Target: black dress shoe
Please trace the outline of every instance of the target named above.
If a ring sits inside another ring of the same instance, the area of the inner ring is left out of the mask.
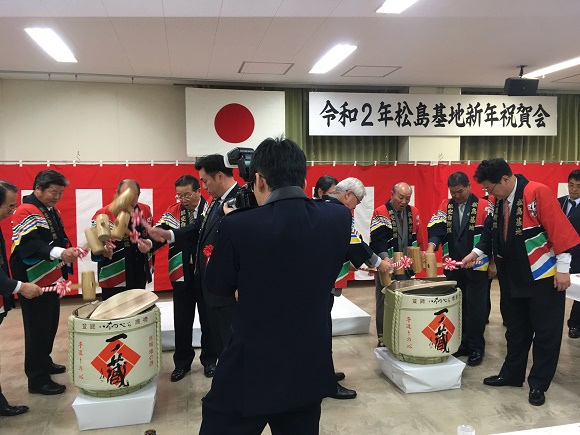
[[[467,364],[470,366],[476,366],[480,364],[483,360],[483,355],[479,352],[473,351],[469,356],[467,360]]]
[[[172,373],[170,378],[171,382],[176,382],[184,378],[186,374],[186,373],[190,372],[191,368],[176,368]]]
[[[214,376],[216,368],[216,364],[214,363],[210,363],[204,366],[204,375],[209,378],[211,378]]]
[[[484,379],[483,382],[486,385],[496,387],[509,386],[518,387],[522,387],[523,383],[521,381],[520,383],[509,380],[501,376],[502,375],[498,375],[496,376],[491,376]]]
[[[342,372],[335,372],[335,377],[337,382],[345,379],[345,374]]]
[[[580,338],[580,328],[574,327],[570,327],[569,330],[568,336],[573,339]]]
[[[0,416],[14,416],[22,414],[28,411],[30,409],[26,406],[15,406],[7,405],[3,408],[0,408]]]
[[[470,351],[468,349],[460,347],[456,352],[451,355],[455,357],[456,358],[470,355]]]
[[[66,369],[67,368],[63,365],[56,364],[52,362],[49,368],[49,373],[52,374],[58,374],[65,373]]]
[[[336,399],[354,399],[357,395],[356,391],[348,389],[342,386],[337,382],[337,392],[329,397]]]
[[[545,402],[545,397],[544,392],[538,389],[531,389],[529,395],[529,403],[535,406],[540,406],[544,404]]]
[[[57,383],[53,381],[50,381],[46,384],[36,388],[30,387],[28,389],[29,393],[36,394],[49,395],[53,395],[62,394],[66,390],[66,386]]]

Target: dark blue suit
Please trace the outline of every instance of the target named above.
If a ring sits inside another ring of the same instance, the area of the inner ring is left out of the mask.
[[[231,335],[220,357],[211,389],[203,400],[202,434],[260,433],[268,422],[273,429],[279,418],[292,417],[294,411],[310,409],[319,416],[321,399],[337,391],[331,352],[331,337],[327,322],[329,289],[333,286],[348,251],[350,242],[351,214],[345,206],[311,201],[298,186],[275,190],[261,207],[233,212],[222,220],[219,236],[207,268],[206,282],[210,291],[224,297],[233,295],[237,288],[239,294],[237,310],[231,328]],[[293,433],[308,434],[313,432],[298,423],[292,429]],[[238,420],[207,418],[216,412],[224,416],[235,416]],[[251,426],[240,427],[240,421]]]
[[[6,253],[5,244],[2,232],[0,230],[0,295],[3,299],[4,308],[5,312],[0,313],[0,324],[1,324],[8,311],[12,307],[13,301],[12,293],[16,288],[18,281],[11,279],[9,275],[8,266],[6,259]],[[4,408],[9,405],[2,392],[0,387],[0,408]]]
[[[567,324],[568,327],[580,328],[580,302],[574,301]],[[580,273],[580,245],[570,250],[571,258],[570,273]],[[574,210],[572,210],[568,216],[568,218],[576,231],[580,234],[580,207],[576,206]],[[558,198],[558,200],[564,213],[567,213],[569,202],[569,196],[568,195]]]

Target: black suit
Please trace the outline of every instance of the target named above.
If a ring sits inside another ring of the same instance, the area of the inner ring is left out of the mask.
[[[199,233],[199,241],[197,247],[195,274],[195,278],[203,293],[203,297],[206,304],[209,324],[213,343],[218,356],[220,355],[229,334],[229,330],[236,308],[236,300],[233,294],[225,296],[215,294],[208,291],[206,280],[206,268],[208,260],[206,253],[210,246],[214,246],[216,242],[222,219],[224,216],[223,210],[215,198],[211,203]],[[237,183],[223,200],[233,199],[240,188]]]
[[[11,279],[9,275],[8,265],[6,259],[6,251],[4,238],[2,233],[0,230],[0,295],[3,300],[4,313],[0,313],[0,325],[13,304],[13,297],[12,295],[18,284],[18,281]],[[0,409],[5,408],[8,404],[8,403],[0,388]]]
[[[275,190],[261,207],[232,212],[221,223],[220,234],[208,265],[206,280],[209,291],[219,298],[232,298],[237,288],[239,297],[236,315],[231,326],[231,335],[221,355],[210,391],[203,400],[203,419],[200,434],[260,434],[268,422],[274,433],[317,434],[321,399],[337,391],[331,352],[331,337],[327,322],[329,290],[333,285],[349,249],[351,222],[351,213],[345,206],[311,201],[298,186]]]
[[[569,328],[573,327],[580,328],[580,302],[574,301],[567,324]],[[570,252],[572,257],[570,267],[570,273],[580,273],[580,245],[570,250]],[[576,206],[567,216],[576,231],[580,234],[580,207]],[[569,196],[565,196],[558,198],[558,200],[564,213],[566,214],[569,206]]]
[[[174,363],[176,368],[190,369],[195,353],[192,344],[192,331],[195,318],[195,309],[197,305],[202,334],[200,362],[204,366],[216,362],[217,356],[212,343],[206,311],[206,306],[200,286],[194,279],[194,265],[190,260],[195,257],[200,227],[204,217],[202,213],[206,204],[205,198],[201,197],[197,209],[197,215],[195,219],[189,217],[182,205],[178,204],[172,205],[155,226],[167,230],[177,230],[174,222],[179,222],[180,231],[173,244],[169,248],[169,258],[181,257],[183,274],[182,279],[174,280],[170,274],[171,283],[173,288],[173,306],[175,341]],[[151,253],[163,246],[166,242],[156,242],[150,239],[152,243]],[[166,215],[172,216],[170,219],[165,219]]]
[[[462,342],[460,348],[469,352],[477,352],[483,355],[485,350],[485,341],[484,336],[487,313],[487,293],[489,282],[487,271],[478,271],[471,268],[460,268],[453,270],[444,270],[445,275],[448,279],[456,281],[458,286],[462,291]],[[451,233],[448,235],[446,225],[431,226],[428,228],[429,234],[429,243],[434,244],[436,248],[446,241],[448,245],[450,258],[460,260],[469,254],[474,246],[474,232],[468,230],[473,204],[478,202],[478,198],[471,193],[464,205],[463,217],[460,222],[459,209],[459,204],[452,200],[448,201],[453,204],[452,225]]]

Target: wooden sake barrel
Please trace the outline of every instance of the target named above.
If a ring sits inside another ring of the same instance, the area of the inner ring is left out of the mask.
[[[462,299],[461,290],[457,288],[455,281],[448,281],[432,282],[421,280],[394,281],[390,287],[384,289],[385,295],[383,338],[384,344],[392,351],[396,358],[402,361],[421,364],[434,364],[446,361],[449,355],[457,351],[461,342],[461,313]]]
[[[95,320],[88,318],[98,305],[97,303],[82,305],[70,315],[68,320],[69,330],[69,377],[72,383],[88,395],[100,397],[118,396],[131,393],[145,387],[161,370],[161,339],[160,310],[156,305],[136,315],[124,318],[105,320]]]

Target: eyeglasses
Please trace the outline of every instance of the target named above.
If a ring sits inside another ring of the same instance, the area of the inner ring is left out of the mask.
[[[352,191],[350,191],[356,199],[357,201],[357,205],[361,204],[362,200],[362,198],[360,198]]]
[[[491,189],[486,188],[482,188],[482,190],[486,191],[488,195],[494,194],[493,193],[493,192],[498,183],[500,182],[496,183],[495,183]]]
[[[176,200],[180,201],[185,200],[189,200],[193,195],[193,193],[189,193],[184,195],[176,194],[175,196]]]

